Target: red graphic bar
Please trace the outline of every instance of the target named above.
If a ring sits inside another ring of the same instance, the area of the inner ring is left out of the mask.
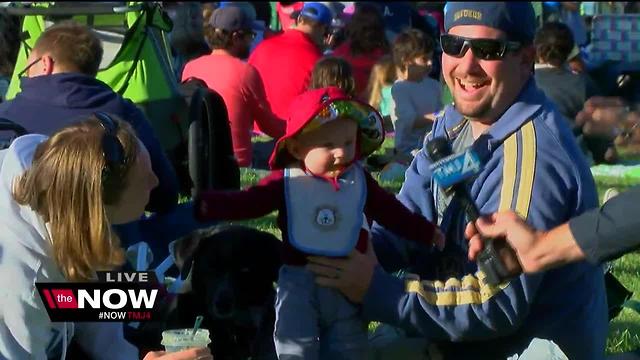
[[[47,301],[49,308],[54,309],[56,309],[55,302],[54,302],[50,293],[48,289],[43,289],[43,292]]]

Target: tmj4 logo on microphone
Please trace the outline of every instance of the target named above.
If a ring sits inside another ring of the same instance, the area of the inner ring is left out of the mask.
[[[432,164],[430,167],[434,179],[440,187],[446,189],[456,184],[463,182],[476,175],[481,171],[482,164],[479,158],[470,148],[461,153],[448,156]]]

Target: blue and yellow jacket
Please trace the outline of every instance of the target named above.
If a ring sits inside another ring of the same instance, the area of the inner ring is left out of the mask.
[[[551,340],[558,344],[570,359],[603,359],[607,332],[607,309],[602,268],[583,262],[568,265],[542,273],[520,276],[497,287],[487,285],[475,264],[467,260],[467,241],[464,236],[465,216],[454,199],[444,212],[440,225],[447,235],[447,245],[443,252],[420,248],[394,237],[376,224],[373,230],[376,253],[384,269],[391,272],[410,265],[411,271],[421,274],[400,279],[377,267],[363,304],[364,314],[368,319],[398,326],[438,344],[446,359],[502,359],[524,350],[533,337]],[[556,109],[536,86],[533,78],[525,86],[513,105],[472,145],[483,160],[484,167],[480,174],[468,183],[468,190],[483,215],[511,208],[537,229],[550,229],[597,205],[597,193],[589,168],[568,127]],[[398,197],[406,206],[432,220],[438,219],[435,203],[437,189],[429,170],[430,161],[423,147],[406,173],[406,179]],[[467,120],[448,105],[425,141],[444,135],[453,141]]]

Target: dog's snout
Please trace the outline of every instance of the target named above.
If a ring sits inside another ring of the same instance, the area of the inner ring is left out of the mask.
[[[232,317],[234,313],[235,309],[235,298],[232,290],[225,286],[220,286],[216,292],[214,297],[212,306],[213,314],[215,317],[223,319]]]

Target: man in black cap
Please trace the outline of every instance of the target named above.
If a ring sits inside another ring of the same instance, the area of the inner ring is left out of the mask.
[[[362,303],[365,318],[399,327],[411,334],[418,334],[430,341],[445,359],[503,359],[523,351],[534,338],[548,339],[557,344],[570,359],[603,359],[607,332],[607,309],[602,268],[583,261],[542,273],[522,275],[506,280],[498,286],[489,285],[475,263],[468,260],[468,244],[464,234],[468,219],[458,198],[440,188],[432,176],[432,161],[424,148],[415,158],[407,172],[399,198],[406,206],[436,222],[446,234],[446,245],[443,251],[415,247],[387,232],[376,223],[373,228],[373,246],[382,266],[378,265],[374,255],[353,254],[347,259],[312,259],[311,267],[319,276],[317,282],[339,289],[353,301]],[[455,154],[471,148],[482,161],[482,170],[463,185],[482,214],[511,209],[535,228],[550,229],[597,205],[597,194],[590,170],[568,126],[557,110],[536,86],[533,78],[535,15],[530,2],[449,2],[445,11],[445,33],[441,36],[443,76],[454,98],[454,105],[446,108],[436,121],[425,143],[439,137],[447,138]],[[404,267],[420,275],[400,279],[387,273]]]

